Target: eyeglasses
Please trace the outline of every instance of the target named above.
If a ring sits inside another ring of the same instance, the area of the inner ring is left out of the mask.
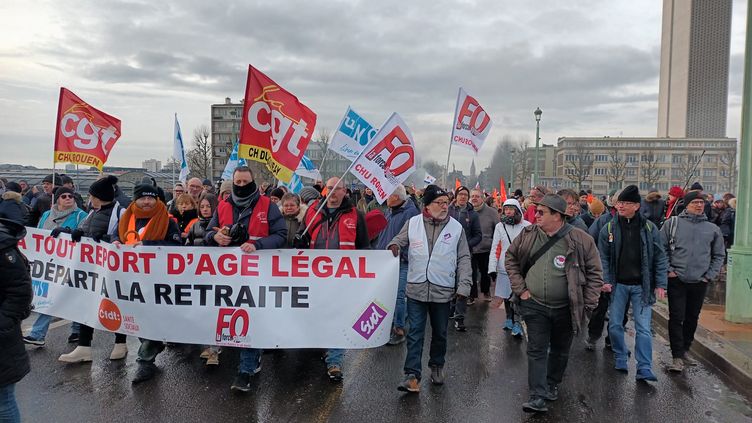
[[[448,201],[434,201],[434,202],[430,204],[434,204],[437,205],[440,207],[448,207],[449,203]]]
[[[69,194],[63,194],[59,196],[59,198],[64,199],[70,199],[74,198],[73,195]]]
[[[639,204],[639,203],[624,201],[617,201],[616,204],[618,206],[634,206]]]
[[[537,216],[539,215],[541,216],[547,213],[546,212],[546,211],[542,209],[536,209],[534,214]]]

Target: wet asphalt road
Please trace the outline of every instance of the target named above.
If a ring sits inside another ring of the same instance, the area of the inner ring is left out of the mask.
[[[585,351],[581,338],[575,339],[559,400],[549,405],[550,413],[539,415],[524,414],[520,405],[527,399],[527,380],[525,344],[501,330],[504,312],[481,301],[469,308],[467,333],[458,333],[451,329],[447,357],[447,383],[442,387],[431,386],[429,377],[424,377],[419,395],[409,395],[397,391],[396,386],[402,379],[405,345],[347,352],[344,383],[334,384],[327,379],[319,351],[309,350],[268,351],[262,358],[263,370],[252,379],[252,392],[237,395],[229,390],[237,364],[237,352],[228,350],[221,354],[219,368],[207,368],[199,357],[199,347],[181,346],[170,347],[156,359],[161,372],[154,380],[133,386],[129,380],[135,374],[138,339],[128,338],[129,354],[124,361],[112,362],[108,359],[114,335],[95,332],[93,364],[65,365],[56,361],[59,355],[73,348],[66,343],[70,325],[64,325],[50,330],[45,348],[29,348],[33,370],[17,387],[17,396],[24,422],[35,422],[272,422],[508,422],[521,421],[544,422],[752,422],[752,403],[729,387],[712,370],[701,365],[678,376],[669,375],[661,368],[671,359],[667,341],[657,336],[654,343],[654,367],[660,381],[651,385],[634,382],[634,360],[627,376],[612,370],[612,354],[601,346],[594,352]],[[423,364],[427,368],[427,345]]]

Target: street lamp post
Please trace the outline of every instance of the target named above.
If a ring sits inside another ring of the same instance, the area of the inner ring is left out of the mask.
[[[509,154],[509,156],[511,160],[510,169],[510,173],[508,181],[509,181],[511,189],[514,189],[515,183],[514,179],[515,177],[515,163],[514,159],[515,151],[514,149],[510,149]]]
[[[531,185],[534,186],[539,183],[539,144],[540,140],[539,133],[539,124],[541,119],[542,111],[538,106],[534,112],[536,123],[536,137],[535,154],[535,158],[534,171]]]

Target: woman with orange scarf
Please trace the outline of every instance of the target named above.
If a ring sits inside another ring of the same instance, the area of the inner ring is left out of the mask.
[[[169,217],[166,205],[159,199],[157,187],[149,184],[144,184],[134,187],[134,200],[120,218],[117,234],[114,238],[113,245],[120,247],[122,244],[135,246],[142,245],[182,245],[182,239],[177,223]],[[165,347],[164,342],[145,339],[141,339],[141,345],[138,352],[138,369],[132,383],[144,381],[152,378],[156,372],[156,367],[154,363],[156,357]]]

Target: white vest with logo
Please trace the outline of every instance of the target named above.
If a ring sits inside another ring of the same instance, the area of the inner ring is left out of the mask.
[[[408,256],[408,268],[407,283],[423,283],[427,281],[433,284],[448,288],[454,288],[457,263],[457,247],[463,229],[460,223],[451,217],[439,235],[434,244],[431,253],[429,254],[428,242],[423,215],[419,214],[408,221],[408,239],[409,243]]]

